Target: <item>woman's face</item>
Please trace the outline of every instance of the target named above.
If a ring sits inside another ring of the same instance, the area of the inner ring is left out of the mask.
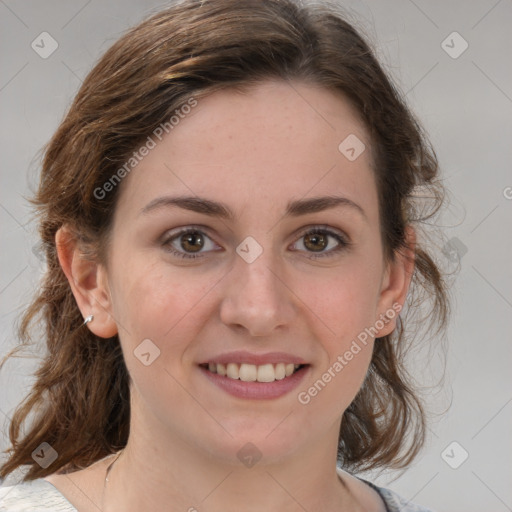
[[[133,384],[132,420],[159,435],[236,462],[237,453],[249,442],[268,459],[290,455],[329,440],[336,442],[342,415],[361,386],[371,358],[373,339],[367,333],[393,304],[392,278],[383,260],[376,184],[372,173],[369,141],[362,125],[347,102],[327,90],[303,84],[268,81],[243,94],[227,90],[202,98],[125,178],[114,219],[107,275],[111,307]],[[295,374],[282,378],[289,364],[303,364]],[[239,370],[244,378],[271,382],[248,382],[234,378]],[[330,196],[332,202],[311,200]]]

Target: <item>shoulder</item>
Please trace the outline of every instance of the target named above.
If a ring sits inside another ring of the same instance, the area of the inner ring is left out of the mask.
[[[435,512],[428,508],[419,505],[415,504],[399,495],[390,489],[377,486],[369,482],[364,481],[369,485],[375,489],[379,494],[386,505],[388,512]]]
[[[72,506],[61,493],[49,482],[41,478],[33,480],[19,483],[15,485],[4,486],[0,487],[0,512],[77,512],[76,508]]]
[[[430,509],[413,503],[399,495],[390,489],[378,486],[364,479],[346,472],[337,466],[337,472],[341,479],[346,483],[366,510],[380,510],[388,512],[435,512]]]

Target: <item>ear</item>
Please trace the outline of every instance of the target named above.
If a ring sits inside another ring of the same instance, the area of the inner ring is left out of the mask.
[[[80,245],[72,231],[68,226],[63,226],[57,231],[55,238],[57,253],[60,264],[66,276],[78,306],[84,318],[92,314],[95,318],[86,325],[93,333],[102,338],[109,338],[117,334],[118,330],[112,314],[112,301],[108,283],[106,270],[104,266],[86,257],[80,249]]]
[[[412,226],[408,225],[405,230],[405,234],[406,240],[405,247],[395,254],[394,259],[388,263],[382,282],[378,306],[378,317],[379,323],[384,323],[384,327],[378,331],[377,337],[382,337],[391,333],[396,327],[398,314],[403,307],[411,281],[415,265],[416,232]]]

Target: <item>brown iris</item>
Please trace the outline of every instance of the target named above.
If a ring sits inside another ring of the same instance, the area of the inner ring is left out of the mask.
[[[181,247],[185,250],[189,252],[198,252],[203,248],[204,244],[204,239],[202,235],[198,232],[193,232],[189,233],[181,235]]]
[[[309,233],[304,236],[304,245],[309,249],[316,251],[320,251],[326,248],[328,244],[328,238],[325,234],[317,233]]]

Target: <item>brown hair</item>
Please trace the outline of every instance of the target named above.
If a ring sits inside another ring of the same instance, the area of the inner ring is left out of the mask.
[[[125,446],[129,431],[129,378],[118,338],[101,339],[82,326],[83,319],[56,255],[55,233],[64,223],[71,227],[89,256],[105,263],[109,231],[120,186],[99,199],[95,195],[149,135],[191,97],[198,99],[221,89],[246,87],[268,79],[299,80],[340,92],[356,108],[370,135],[379,199],[382,239],[387,259],[405,247],[405,228],[409,222],[416,226],[436,212],[442,201],[442,189],[437,181],[438,165],[434,151],[406,103],[377,61],[369,45],[335,6],[309,5],[290,0],[186,0],[157,13],[129,31],[111,47],[87,76],[66,116],[46,148],[38,191],[33,201],[48,265],[42,286],[21,319],[19,334],[23,346],[28,346],[32,327],[43,321],[47,350],[30,393],[17,408],[10,425],[11,454],[0,470],[2,478],[24,463],[30,465],[25,481],[63,470],[71,471],[86,467]],[[412,340],[405,335],[405,323],[417,313],[419,302],[431,301],[431,314],[425,321],[438,332],[447,324],[448,304],[445,280],[424,246],[419,242],[415,249],[415,269],[408,299],[408,315],[399,317],[396,331],[377,340],[366,380],[352,404],[344,413],[340,434],[338,456],[341,465],[350,470],[406,466],[418,452],[425,439],[425,414],[404,365],[405,349]],[[30,454],[43,442],[47,442],[59,453],[56,461],[45,470],[34,461]],[[417,209],[414,198],[419,186],[430,210]],[[29,430],[20,437],[20,428],[31,412],[35,413]]]

